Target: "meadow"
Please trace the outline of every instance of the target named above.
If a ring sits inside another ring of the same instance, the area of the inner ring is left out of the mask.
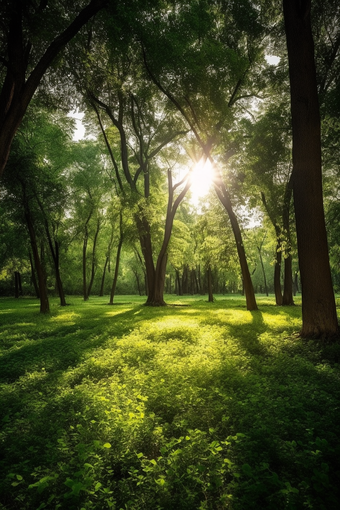
[[[33,299],[0,299],[0,510],[80,509],[151,510],[206,510],[292,509],[336,510],[340,509],[340,343],[329,345],[301,339],[297,334],[301,325],[301,306],[275,307],[273,298],[258,297],[259,311],[247,312],[243,297],[218,296],[214,303],[207,303],[205,297],[165,297],[170,306],[161,309],[142,306],[144,299],[134,296],[117,296],[115,306],[107,305],[108,298],[91,298],[87,303],[76,297],[68,297],[69,306],[61,308],[55,299],[51,301],[51,314],[39,315],[39,302]]]

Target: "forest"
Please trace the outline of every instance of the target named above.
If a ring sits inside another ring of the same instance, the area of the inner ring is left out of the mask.
[[[340,222],[339,179],[340,147],[340,6],[337,0],[74,0],[3,0],[0,14],[0,510],[80,509],[154,510],[338,509],[340,504],[339,391]]]

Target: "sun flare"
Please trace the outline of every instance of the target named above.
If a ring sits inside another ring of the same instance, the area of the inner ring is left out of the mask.
[[[192,182],[190,190],[191,190],[191,201],[197,204],[201,198],[205,197],[208,193],[211,188],[213,177],[213,168],[209,160],[204,161],[202,157],[195,165],[192,173],[191,180]]]

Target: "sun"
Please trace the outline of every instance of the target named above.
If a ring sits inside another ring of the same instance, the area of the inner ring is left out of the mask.
[[[213,168],[210,161],[202,158],[195,164],[191,177],[191,182],[192,182],[190,190],[191,192],[191,202],[197,205],[199,201],[207,195],[211,188],[213,179]]]

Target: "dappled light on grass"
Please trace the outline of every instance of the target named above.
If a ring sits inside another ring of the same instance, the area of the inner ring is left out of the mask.
[[[124,312],[126,312],[131,309],[129,308],[111,308],[107,311],[105,311],[105,316],[110,317],[114,316],[119,315]]]
[[[1,350],[0,365],[1,430],[0,501],[7,508],[112,508],[186,510],[229,508],[233,510],[307,508],[336,508],[333,504],[339,496],[336,474],[339,469],[337,438],[340,431],[338,410],[340,398],[338,388],[340,349],[336,346],[322,351],[320,346],[297,339],[294,334],[301,326],[300,307],[279,308],[267,303],[257,312],[246,312],[242,298],[222,299],[210,305],[201,299],[183,298],[188,307],[148,308],[130,297],[130,304],[112,308],[103,306],[103,301],[94,299],[83,307],[81,300],[74,299],[66,311],[53,305],[51,316],[42,318],[22,303],[17,304],[17,310],[0,329]],[[16,328],[19,319],[27,324],[27,328]]]
[[[51,317],[51,321],[58,322],[64,322],[68,323],[71,322],[74,324],[76,320],[80,318],[80,315],[72,311],[69,311],[65,312],[60,312],[58,315]]]

